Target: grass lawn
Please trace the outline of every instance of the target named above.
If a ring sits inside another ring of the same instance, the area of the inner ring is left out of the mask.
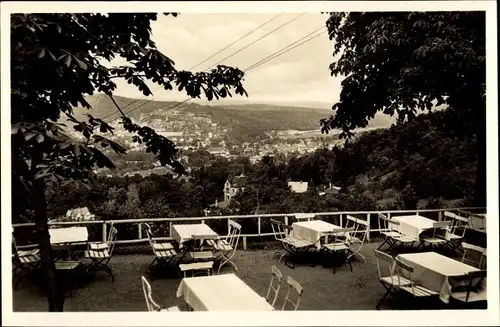
[[[238,276],[260,295],[265,296],[271,276],[271,266],[275,264],[285,277],[290,275],[302,285],[304,289],[300,304],[299,310],[373,310],[385,291],[378,279],[375,258],[372,251],[379,243],[366,243],[362,251],[367,261],[354,260],[352,273],[346,265],[337,268],[334,275],[331,268],[324,268],[321,264],[314,267],[298,264],[294,270],[278,262],[278,256],[273,256],[274,249],[240,250],[236,253],[234,260],[238,267]],[[146,251],[137,251],[131,254],[118,247],[116,253],[110,262],[114,269],[115,282],[104,272],[99,272],[87,285],[74,289],[65,302],[64,311],[147,311],[141,283],[141,276],[145,275],[145,270],[154,257]],[[47,301],[40,288],[26,281],[21,283],[18,290],[13,293],[13,311],[47,311],[48,307]],[[153,296],[162,307],[177,305],[185,310],[185,305],[182,298],[176,298],[176,290],[182,278],[168,277],[151,280]],[[380,309],[408,309],[407,302],[388,297]],[[286,292],[286,283],[284,283],[275,307],[280,309]],[[428,301],[423,309],[442,308],[444,304],[437,301]],[[225,266],[220,273],[233,273],[231,266]]]

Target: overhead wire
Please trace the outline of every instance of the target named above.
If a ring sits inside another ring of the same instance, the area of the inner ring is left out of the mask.
[[[254,33],[277,18],[283,14],[279,13],[252,30],[247,33],[215,53],[197,64],[188,69],[190,71],[194,69],[217,55],[235,44],[250,35]],[[147,96],[143,96],[129,103],[120,109],[124,110],[129,107],[135,103],[145,98]],[[117,112],[113,112],[102,119],[104,120],[118,113]],[[155,89],[152,93],[160,90],[162,87],[161,85]],[[134,108],[134,112],[138,108],[148,103],[146,102],[138,107]],[[150,103],[154,98],[149,100]]]

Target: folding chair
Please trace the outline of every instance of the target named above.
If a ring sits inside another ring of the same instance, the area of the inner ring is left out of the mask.
[[[294,259],[293,265],[288,265],[290,257],[299,258],[297,257],[303,258],[305,253],[315,244],[305,240],[298,239],[293,237],[292,234],[293,227],[281,223],[281,227],[287,236],[281,240],[284,247],[291,256],[286,258],[284,264],[288,267],[294,269],[296,265],[296,261]]]
[[[463,251],[462,262],[464,263],[468,262],[469,263],[473,263],[477,268],[481,269],[485,269],[485,265],[486,261],[485,259],[487,254],[487,249],[482,247],[463,242],[462,245]],[[466,255],[471,252],[475,255],[479,256],[479,260],[472,259],[471,257]]]
[[[110,228],[105,242],[95,243],[89,243],[90,247],[88,248],[91,250],[100,250],[109,249],[111,240],[112,240],[113,234],[114,223],[111,223],[109,228]]]
[[[228,263],[232,265],[236,272],[238,271],[237,267],[233,260],[233,258],[236,252],[239,240],[241,233],[241,225],[229,219],[229,233],[226,239],[215,241],[215,248],[221,256],[223,261],[218,268],[218,275],[223,266]]]
[[[109,245],[109,249],[97,250],[91,250],[90,248],[84,252],[85,258],[91,259],[91,263],[87,266],[86,270],[88,275],[90,276],[94,275],[97,271],[104,270],[111,276],[113,283],[114,281],[114,277],[112,269],[109,263],[112,256],[116,241],[117,237],[117,231],[114,226],[110,234]]]
[[[398,284],[399,289],[408,293],[412,295],[413,297],[418,299],[434,297],[439,295],[438,293],[420,285],[418,285],[413,281],[412,276],[414,270],[413,267],[403,262],[397,258],[395,258],[396,264],[396,268]],[[410,285],[406,285],[407,280],[410,280]]]
[[[146,270],[151,277],[152,275],[152,270],[153,266],[159,269],[167,269],[171,261],[176,257],[177,253],[173,247],[172,243],[167,242],[159,243],[154,240],[151,228],[149,224],[143,223],[145,227],[147,233],[149,244],[152,250],[155,257]]]
[[[285,246],[285,243],[282,241],[288,236],[283,228],[283,224],[279,221],[274,219],[270,219],[271,225],[276,242],[277,240],[281,245],[282,246],[281,250],[277,250],[273,255],[280,254],[279,262],[280,260],[289,252]],[[284,252],[281,251],[284,250]]]
[[[427,237],[425,236],[421,237],[421,241],[420,246],[424,247],[428,246],[432,249],[438,248],[442,246],[448,242],[444,237],[444,233],[448,232],[451,225],[451,221],[443,221],[439,222],[434,222],[432,230],[432,237]]]
[[[369,227],[369,222],[347,215],[347,221],[346,228],[354,228],[354,230],[348,234],[347,241],[349,247],[351,251],[351,254],[349,254],[349,258],[353,257],[353,256],[357,255],[361,257],[364,263],[366,263],[366,259],[360,252],[362,248],[366,238],[367,231]],[[358,234],[361,234],[358,238]]]
[[[374,249],[374,253],[376,258],[377,270],[379,280],[382,285],[386,290],[385,294],[383,296],[377,304],[376,308],[378,311],[380,306],[388,294],[395,294],[399,289],[399,285],[405,286],[409,286],[411,283],[411,281],[401,276],[394,276],[394,267],[395,263],[394,258],[390,255],[380,251]],[[384,262],[385,267],[381,267]]]
[[[390,219],[383,214],[378,212],[378,220],[380,232],[384,237],[384,242],[380,244],[380,246],[376,249],[379,250],[387,243],[392,250],[398,247],[397,240],[403,235],[394,229],[394,226],[399,225],[399,222]]]
[[[28,275],[38,269],[41,264],[41,259],[39,253],[39,249],[25,250],[18,250],[14,235],[12,235],[12,250],[13,276],[13,280],[14,290],[16,290],[23,277]]]
[[[274,307],[275,304],[280,290],[283,279],[283,276],[281,272],[273,265],[271,268],[272,276],[266,296],[266,300]],[[272,297],[270,296],[273,291],[274,295]]]
[[[453,279],[454,282],[462,283],[462,285],[456,286],[452,288],[451,298],[465,304],[466,303],[487,301],[487,290],[485,285],[483,285],[483,281],[487,276],[486,270],[480,270],[476,271],[470,272],[463,276],[454,276]]]
[[[353,272],[353,270],[350,258],[351,258],[352,251],[349,246],[348,241],[350,233],[354,231],[354,228],[342,228],[340,229],[336,229],[331,232],[326,236],[331,236],[332,240],[331,242],[329,239],[328,243],[322,245],[322,251],[330,255],[333,260],[333,273],[336,274],[335,263],[337,258],[343,259],[345,264],[349,265],[351,272]]]
[[[451,221],[450,230],[446,231],[445,236],[439,236],[447,241],[444,245],[453,251],[457,250],[461,251],[460,246],[467,230],[469,223],[469,219],[448,211],[444,211],[445,221]]]
[[[286,306],[288,302],[289,303],[293,305],[293,311],[297,311],[303,291],[303,289],[301,285],[290,276],[288,276],[287,279],[288,289],[282,308],[284,311]],[[291,299],[290,295],[291,297],[292,288],[296,294],[296,300]]]
[[[147,280],[144,276],[141,277],[142,281],[142,285],[145,298],[147,307],[149,312],[162,312],[166,311],[175,312],[179,312],[180,310],[178,306],[173,306],[165,309],[161,309],[160,305],[159,305],[153,300],[152,295],[152,290],[151,286]]]

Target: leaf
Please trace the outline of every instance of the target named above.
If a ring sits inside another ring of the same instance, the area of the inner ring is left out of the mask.
[[[66,57],[64,64],[68,67],[69,67],[71,63],[71,58],[73,57],[69,54],[67,54]]]
[[[42,134],[38,134],[36,137],[36,141],[39,143],[42,143],[44,140],[44,136]]]
[[[45,48],[42,48],[38,54],[37,57],[39,58],[43,58],[45,56],[46,52]]]
[[[27,133],[26,133],[24,138],[25,138],[26,141],[30,141],[29,140],[37,135],[37,133],[31,132]]]
[[[77,64],[81,69],[86,70],[87,70],[88,66],[81,60],[74,56],[73,57],[75,60]]]

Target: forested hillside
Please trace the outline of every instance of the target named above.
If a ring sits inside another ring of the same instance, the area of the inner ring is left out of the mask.
[[[203,210],[223,197],[223,186],[228,176],[244,173],[249,177],[246,191],[236,197],[229,207],[215,212],[225,213],[236,212],[243,214],[254,213],[258,206],[260,212],[281,212],[384,209],[395,209],[465,205],[469,202],[475,177],[476,153],[475,140],[462,137],[457,128],[453,134],[443,121],[447,121],[447,112],[436,112],[419,116],[416,120],[387,129],[368,132],[341,148],[321,149],[307,156],[285,159],[281,157],[265,157],[254,165],[246,158],[231,160],[216,158],[198,164],[187,178],[175,178],[169,175],[161,176],[112,178],[98,177],[89,190],[68,185],[48,192],[50,217],[64,214],[67,209],[79,206],[88,206],[92,212],[105,219],[125,219],[149,217],[188,216],[203,215]],[[310,182],[310,190],[303,194],[293,194],[287,186],[287,180],[298,180]],[[322,196],[318,195],[318,188],[330,184],[343,187],[338,194],[330,192]]]

